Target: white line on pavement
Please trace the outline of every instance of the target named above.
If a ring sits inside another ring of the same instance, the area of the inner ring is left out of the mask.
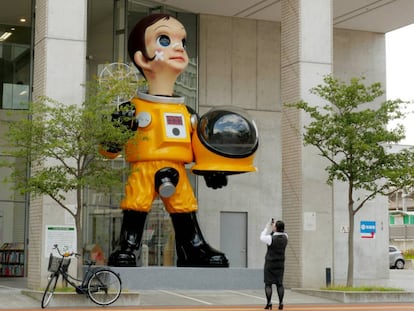
[[[163,290],[158,290],[161,292],[175,296],[187,299],[198,302],[204,304],[208,305],[212,305],[213,304],[199,299],[198,299],[183,295],[169,291]]]
[[[245,296],[248,297],[257,299],[265,301],[267,300],[265,298],[254,295],[249,294],[238,291],[229,290],[228,292],[235,293],[239,295]]]

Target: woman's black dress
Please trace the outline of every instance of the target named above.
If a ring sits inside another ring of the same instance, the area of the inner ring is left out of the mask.
[[[273,233],[272,238],[272,244],[267,246],[267,252],[265,257],[264,274],[264,284],[282,284],[283,282],[284,269],[285,255],[285,249],[287,245],[288,241],[287,236],[283,233]]]

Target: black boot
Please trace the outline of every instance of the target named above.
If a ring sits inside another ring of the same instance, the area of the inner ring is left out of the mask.
[[[115,251],[109,256],[108,263],[109,266],[126,267],[134,267],[137,265],[136,261],[136,257],[134,251],[139,249],[145,224],[147,213],[128,210],[123,211],[123,220],[121,230],[119,245]]]
[[[175,231],[175,235],[177,255],[177,267],[230,267],[227,259],[223,253],[212,248],[204,239],[198,224],[195,211],[191,213],[176,213],[170,214]]]

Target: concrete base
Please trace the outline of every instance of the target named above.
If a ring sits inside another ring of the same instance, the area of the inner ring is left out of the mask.
[[[87,295],[83,295],[72,292],[55,292],[53,297],[48,307],[86,307],[84,306],[96,307],[97,305],[89,299]],[[136,292],[125,292],[123,291],[117,301],[110,306],[135,306],[140,305],[140,294]],[[22,290],[23,294],[35,299],[39,301],[39,307],[43,296],[43,291]]]
[[[264,287],[263,278],[263,269],[231,268],[189,268],[167,267],[155,267],[141,267],[127,268],[111,267],[111,269],[120,274],[123,288],[130,291],[161,289],[166,290],[171,289],[176,290],[180,289],[187,290],[222,290],[261,289]]]
[[[309,289],[293,288],[292,291],[303,294],[337,301],[344,303],[372,303],[379,302],[377,303],[396,302],[414,302],[414,292],[389,292],[383,291],[361,292],[339,291],[321,290],[313,289]]]

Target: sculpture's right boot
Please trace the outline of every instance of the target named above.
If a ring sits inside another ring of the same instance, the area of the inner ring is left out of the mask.
[[[221,252],[211,247],[205,240],[200,229],[196,215],[196,212],[192,212],[188,213],[172,213],[170,214],[175,232],[177,259],[177,266],[180,267],[229,267],[229,263],[224,253]]]
[[[140,212],[129,210],[123,210],[123,220],[121,230],[119,245],[115,251],[109,256],[108,263],[109,266],[126,267],[135,267],[137,264],[136,257],[134,251],[139,249],[141,242],[147,214],[146,212]]]

